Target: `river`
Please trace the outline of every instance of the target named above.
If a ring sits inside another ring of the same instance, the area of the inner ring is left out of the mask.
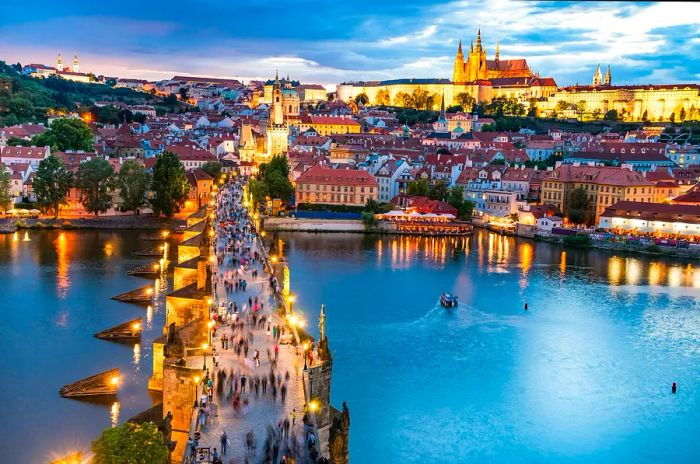
[[[302,311],[311,332],[317,334],[316,322],[321,303],[327,306],[327,332],[334,358],[332,397],[337,406],[346,399],[351,412],[351,458],[354,463],[541,462],[697,462],[700,450],[696,436],[700,426],[700,268],[696,265],[611,254],[600,250],[564,252],[560,246],[503,237],[480,230],[467,240],[339,234],[278,234],[291,267],[291,285],[298,298],[295,309]],[[40,463],[77,449],[85,450],[103,428],[125,420],[160,400],[145,389],[151,370],[151,341],[162,332],[164,291],[151,309],[109,300],[114,295],[153,282],[127,275],[127,270],[156,258],[134,257],[134,252],[160,245],[139,240],[139,231],[35,231],[0,236],[0,270],[4,279],[0,333],[5,349],[1,361],[0,406],[3,410],[1,454],[20,463]],[[60,398],[57,391],[63,385],[114,366],[122,370],[117,401],[100,404]],[[94,339],[93,333],[141,315],[146,325],[140,345],[125,345]],[[452,291],[460,297],[460,307],[449,312],[436,304],[442,291]],[[676,396],[669,391],[674,380],[680,386]]]
[[[700,267],[676,262],[613,254],[600,250],[565,251],[560,246],[499,236],[479,229],[472,238],[456,239],[295,233],[279,234],[291,271],[291,288],[298,296],[295,307],[304,313],[310,332],[318,334],[316,323],[320,305],[326,304],[326,328],[334,358],[332,396],[337,407],[345,399],[351,411],[350,455],[353,463],[539,462],[573,463],[638,462],[697,462],[700,457],[700,404]],[[437,302],[443,290],[459,295],[459,309],[446,311]],[[671,382],[678,382],[678,394],[671,394]]]
[[[90,443],[105,427],[122,422],[160,401],[157,395],[151,397],[146,389],[151,370],[151,341],[161,334],[164,316],[163,295],[168,286],[158,285],[159,295],[150,309],[109,299],[119,293],[155,283],[151,280],[129,276],[127,270],[159,258],[134,256],[135,251],[159,247],[161,242],[139,240],[139,236],[155,232],[93,231],[32,231],[0,236],[0,273],[3,277],[3,294],[0,300],[0,335],[4,349],[0,361],[0,371],[3,377],[0,387],[0,407],[2,411],[0,453],[3,462],[42,463],[77,450],[88,451]],[[99,403],[60,398],[58,391],[64,385],[114,367],[119,367],[121,376],[117,400]],[[141,344],[122,344],[96,339],[92,334],[139,316],[143,316],[144,328]]]

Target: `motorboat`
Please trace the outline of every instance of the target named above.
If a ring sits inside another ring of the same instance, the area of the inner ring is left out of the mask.
[[[441,301],[441,305],[446,308],[453,308],[458,306],[458,300],[457,296],[449,293],[442,293],[440,300]]]

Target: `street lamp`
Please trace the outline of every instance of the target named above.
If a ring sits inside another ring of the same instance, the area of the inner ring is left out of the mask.
[[[203,350],[203,357],[204,355],[203,364],[203,370],[205,370],[207,369],[206,364],[206,350],[207,350],[209,346],[208,343],[203,343],[201,346]]]
[[[195,391],[194,408],[197,408],[198,406],[198,386],[200,381],[200,377],[199,376],[195,376],[193,380],[195,385]]]
[[[289,305],[289,311],[293,316],[293,305],[296,300],[296,295],[295,295],[291,293],[287,296],[287,298]]]
[[[308,342],[304,342],[303,347],[304,365],[304,371],[307,371],[307,351],[309,348],[309,344]]]
[[[212,328],[214,327],[215,323],[213,320],[210,320],[207,325],[208,325],[209,344],[212,344]]]

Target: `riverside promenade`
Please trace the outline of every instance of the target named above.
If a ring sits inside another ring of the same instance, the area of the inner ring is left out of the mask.
[[[270,277],[264,264],[261,242],[246,209],[242,205],[242,185],[232,183],[225,185],[217,196],[215,215],[215,257],[212,261],[212,287],[213,291],[211,337],[206,356],[190,356],[187,365],[201,370],[205,364],[213,385],[213,396],[205,399],[206,407],[201,407],[201,394],[206,385],[199,387],[200,407],[194,410],[193,429],[200,432],[199,447],[215,448],[223,463],[300,463],[315,462],[309,455],[307,444],[312,427],[305,427],[302,419],[306,404],[304,390],[302,348],[291,342],[295,340],[288,328],[282,329],[282,335],[276,337],[277,328],[285,328],[285,320],[278,315]],[[224,430],[228,439],[226,454],[222,451],[221,438]],[[275,364],[275,347],[277,347],[277,360]]]

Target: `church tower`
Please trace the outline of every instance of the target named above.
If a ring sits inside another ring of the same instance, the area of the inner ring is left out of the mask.
[[[59,51],[57,59],[57,63],[56,67],[59,72],[61,72],[64,70],[63,65],[61,54]]]
[[[465,80],[469,82],[480,80],[487,79],[486,52],[482,46],[481,38],[479,29],[475,44],[470,47],[470,51],[466,65],[466,71],[465,69],[466,78]]]
[[[599,63],[595,72],[593,79],[592,86],[595,87],[601,86],[602,84],[603,79]]]
[[[465,66],[463,53],[462,48],[462,42],[460,37],[459,43],[458,50],[454,60],[453,79],[453,83],[461,83],[465,81],[464,76],[464,68]]]
[[[604,78],[603,85],[606,86],[610,86],[612,85],[611,80],[611,69],[609,64]]]
[[[275,81],[273,85],[272,98],[272,105],[268,119],[267,136],[267,156],[270,157],[280,154],[286,154],[288,146],[289,129],[284,120],[282,97],[282,86],[279,79],[278,73],[276,71]]]
[[[77,56],[77,54],[74,55],[72,70],[75,73],[79,73],[79,64]]]

